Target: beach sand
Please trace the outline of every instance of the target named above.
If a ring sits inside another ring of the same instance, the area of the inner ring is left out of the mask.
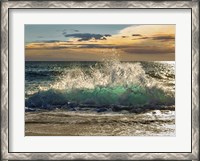
[[[55,110],[51,111],[43,111],[25,112],[25,136],[175,136],[175,111],[163,110],[154,110],[144,113],[137,114],[133,113],[128,113],[127,111],[123,111],[120,113],[116,113],[112,112],[108,113],[86,112],[82,112],[59,110]]]

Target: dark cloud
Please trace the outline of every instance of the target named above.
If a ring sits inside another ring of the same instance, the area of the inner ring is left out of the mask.
[[[140,39],[149,39],[149,37],[140,37],[142,38],[137,38]]]
[[[99,44],[85,44],[87,45],[83,45],[78,48],[115,48],[116,46],[112,44],[105,45]]]
[[[119,49],[126,52],[130,54],[160,54],[171,53],[175,53],[175,49],[174,47],[168,48],[161,48],[157,46],[147,46],[133,45],[129,46],[131,45],[122,45],[106,44],[81,44],[83,45],[79,44],[81,45],[77,47],[75,46],[72,48],[87,48],[87,49],[91,48],[108,49],[113,49],[111,48]]]
[[[175,38],[175,37],[171,35],[166,35],[168,36],[155,36],[151,38],[154,40],[158,40],[163,41],[170,40],[174,40]]]
[[[130,54],[160,54],[171,53],[175,53],[175,49],[173,47],[171,48],[159,48],[156,46],[157,47],[151,46],[142,47],[140,46],[136,46],[132,47],[122,48],[124,49],[122,50]]]
[[[112,35],[107,34],[103,35],[102,34],[98,34],[84,33],[76,33],[72,34],[62,34],[66,37],[68,37],[81,38],[77,41],[87,41],[92,39],[99,40],[106,40],[106,37],[110,37]]]
[[[144,36],[140,34],[133,34],[131,35],[135,38],[131,39],[134,40],[145,39],[149,39],[149,37]]]
[[[111,37],[113,35],[107,34],[103,35],[106,37]]]
[[[139,37],[143,36],[140,34],[132,34],[132,36]]]
[[[142,37],[144,36],[137,37],[131,40],[145,39],[155,40],[162,41],[174,40],[176,38],[172,35],[160,35],[162,36],[158,36],[146,37]]]
[[[127,36],[120,36],[123,38],[127,38]]]
[[[152,39],[149,37],[140,37],[132,39],[133,40],[146,39]]]

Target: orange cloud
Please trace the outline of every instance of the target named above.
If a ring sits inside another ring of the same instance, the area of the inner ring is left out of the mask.
[[[148,60],[165,60],[167,61],[175,59],[175,25],[140,25],[138,26],[134,26],[128,27],[122,30],[116,35],[111,35],[107,36],[98,34],[74,34],[69,36],[76,36],[71,38],[67,41],[63,41],[35,42],[27,44],[25,48],[26,58],[28,60],[40,58],[52,59],[57,60],[61,58],[65,60],[83,60],[87,59],[92,61],[99,60],[103,57],[108,57],[112,53],[113,49],[117,52],[121,60],[146,60],[148,57]],[[109,54],[105,54],[106,51]],[[104,51],[104,55],[102,54]]]

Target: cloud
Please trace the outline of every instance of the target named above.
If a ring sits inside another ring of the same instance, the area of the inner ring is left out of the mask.
[[[123,38],[127,38],[127,36],[120,36]]]
[[[163,41],[170,40],[175,40],[175,39],[174,35],[163,35],[159,36],[155,36],[151,38],[154,40],[159,40]]]
[[[70,37],[79,38],[78,42],[79,41],[87,41],[92,39],[99,40],[106,40],[106,37],[110,37],[112,35],[107,34],[103,35],[102,34],[98,34],[84,33],[75,33],[73,34],[62,34],[66,37]]]
[[[138,35],[138,37],[140,33],[141,36],[151,36],[156,34],[160,34],[161,35],[166,34],[166,33],[170,35],[175,33],[175,25],[146,25],[134,26],[134,25],[123,29],[118,33],[121,35],[125,36]]]
[[[161,54],[170,53],[174,53],[175,51],[175,49],[173,48],[160,48],[152,46],[148,47],[144,47],[146,48],[139,46],[138,47],[136,46],[132,47],[128,47],[123,49],[123,51],[124,51],[130,54]]]
[[[139,40],[152,39],[149,37],[141,37],[143,36],[132,39],[133,40]]]
[[[78,47],[81,48],[115,48],[116,46],[112,44],[103,45],[99,44],[88,44],[86,45],[82,45]]]
[[[132,34],[132,36],[139,37],[143,36],[140,34]]]
[[[41,46],[45,46],[46,44],[45,43],[33,43],[35,46],[39,46],[40,48]],[[30,45],[26,45],[26,47],[29,47]],[[32,45],[32,44],[31,44]]]
[[[108,34],[103,34],[99,32],[101,34],[95,33],[90,33],[90,31],[82,33],[77,30],[73,29],[64,30],[60,30],[60,34],[62,33],[64,37],[62,37],[68,41],[60,40],[46,40],[38,39],[38,41],[26,44],[26,52],[34,54],[40,53],[45,53],[47,54],[52,53],[55,57],[55,59],[59,57],[59,53],[63,53],[62,54],[64,58],[67,54],[69,57],[73,57],[73,60],[79,59],[79,55],[84,61],[93,57],[93,59],[98,61],[106,53],[108,57],[113,51],[114,48],[120,56],[120,60],[123,57],[127,60],[174,60],[175,54],[175,25],[142,25],[140,26],[130,26],[121,30],[117,33],[112,35]]]
[[[156,36],[158,35],[154,36],[155,35],[151,36],[148,37],[146,36],[142,36],[132,39],[133,40],[143,40],[141,39],[146,40],[144,39],[153,40],[164,41],[175,40],[175,39],[174,35],[162,35]]]
[[[103,35],[106,37],[111,37],[113,35],[107,34]]]
[[[70,48],[72,47],[60,46],[55,46],[47,49],[56,50],[63,49]]]
[[[69,43],[65,42],[59,42],[59,45],[52,43],[53,44],[48,43],[44,43],[42,42],[40,43],[32,43],[28,45],[26,45],[26,49],[30,50],[35,49],[68,49],[66,48],[77,49],[86,48],[90,49],[99,48],[117,48],[119,47],[113,44],[90,44],[86,43],[88,44],[76,43],[75,44],[68,42]]]

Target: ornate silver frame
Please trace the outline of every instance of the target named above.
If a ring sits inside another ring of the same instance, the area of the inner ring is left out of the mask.
[[[199,1],[163,1],[159,2],[147,1],[85,1],[81,2],[71,1],[6,1],[1,2],[1,78],[1,144],[1,160],[35,160],[39,159],[44,160],[71,160],[75,159],[96,160],[94,159],[103,160],[113,160],[117,159],[122,160],[157,159],[166,160],[170,159],[189,160],[199,160],[199,93]],[[9,69],[8,62],[8,49],[9,41],[8,29],[9,21],[8,19],[9,9],[13,9],[15,8],[188,8],[192,10],[192,152],[190,153],[77,153],[20,153],[9,153],[8,148],[8,81],[8,73]]]

